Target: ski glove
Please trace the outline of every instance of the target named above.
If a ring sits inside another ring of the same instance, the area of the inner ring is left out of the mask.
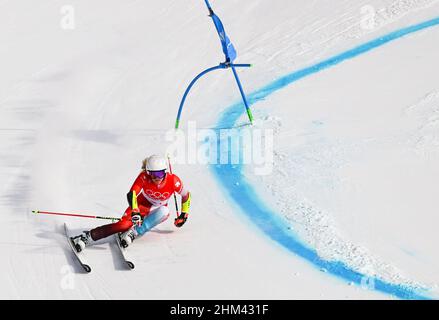
[[[133,224],[133,225],[137,226],[141,226],[142,222],[142,218],[140,214],[141,213],[137,211],[133,211],[131,214],[131,220]]]
[[[179,228],[180,227],[185,223],[188,217],[188,213],[183,212],[175,219],[174,224],[175,226]]]

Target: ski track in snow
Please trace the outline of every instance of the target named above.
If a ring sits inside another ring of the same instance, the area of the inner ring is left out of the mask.
[[[259,228],[270,237],[317,266],[323,271],[339,276],[352,283],[364,285],[364,281],[374,281],[373,289],[393,295],[400,298],[419,299],[427,298],[428,292],[435,286],[422,284],[402,276],[396,268],[373,256],[366,248],[349,243],[340,235],[335,222],[325,213],[317,209],[305,199],[299,198],[293,194],[280,201],[285,207],[280,210],[292,224],[304,229],[307,235],[308,245],[315,249],[307,248],[298,242],[294,234],[284,229],[290,229],[284,221],[279,220],[278,215],[259,201],[259,198],[243,172],[243,165],[230,165],[212,166],[212,170],[222,185],[224,190],[241,208],[243,212],[249,215]],[[261,89],[248,95],[249,103],[253,104],[275,92],[309,75],[316,73],[393,41],[406,35],[438,25],[439,17],[420,24],[401,29],[384,36],[310,67],[294,72],[275,81]],[[424,123],[418,131],[422,136],[416,139],[416,146],[420,147],[423,141],[428,140],[429,144],[433,143],[439,145],[437,138],[426,135],[425,131],[431,126],[437,126],[439,121],[438,112],[439,93],[435,92],[428,95],[417,104],[406,109],[408,113],[416,113],[422,115],[426,108],[428,117],[424,116]],[[237,103],[226,109],[218,122],[218,127],[234,127],[241,116],[243,108],[242,103]],[[274,190],[283,186],[276,184],[276,179],[270,179]],[[268,117],[267,120],[274,121],[274,128],[279,124],[279,120]],[[282,154],[276,154],[277,160],[282,159]],[[265,221],[271,221],[271,226],[267,227]],[[319,255],[322,251],[330,255]],[[290,163],[287,169],[296,164]],[[328,149],[329,154],[335,151]],[[285,176],[285,171],[279,173]],[[431,108],[434,113],[431,117]],[[322,147],[327,148],[323,142]]]
[[[418,155],[427,158],[431,156],[431,152],[439,153],[439,137],[438,133],[439,123],[439,90],[437,91],[431,92],[424,97],[417,103],[407,108],[405,112],[407,116],[415,117],[418,121],[418,127],[413,135],[407,139],[412,146]]]
[[[250,53],[261,57],[261,62],[256,59],[255,63],[266,64],[266,68],[273,69],[272,73],[279,75],[283,74],[285,69],[289,70],[296,65],[300,65],[301,61],[306,61],[309,65],[335,53],[332,49],[344,43],[352,43],[388,26],[410,14],[426,9],[437,4],[439,0],[385,0],[378,4],[367,1],[361,1],[360,5],[363,9],[348,6],[338,16],[330,18],[305,10],[300,14],[304,16],[315,14],[315,22],[304,26],[297,22],[303,17],[297,17],[297,20],[288,20],[277,26],[272,30],[266,32],[245,46],[244,54]],[[277,37],[282,45],[279,50],[279,44],[270,42],[273,36]],[[288,34],[283,33],[286,27],[296,31]],[[333,6],[329,3],[322,6]],[[366,14],[370,14],[369,20]]]

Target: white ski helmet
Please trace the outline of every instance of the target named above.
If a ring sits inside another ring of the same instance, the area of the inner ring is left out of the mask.
[[[147,171],[162,171],[167,169],[167,163],[165,158],[159,155],[151,155],[151,156],[145,159],[144,162],[144,169]]]

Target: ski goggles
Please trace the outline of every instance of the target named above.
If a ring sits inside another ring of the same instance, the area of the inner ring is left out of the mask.
[[[164,179],[166,175],[166,170],[161,170],[159,171],[148,171],[148,172],[151,177],[151,178],[158,179]]]

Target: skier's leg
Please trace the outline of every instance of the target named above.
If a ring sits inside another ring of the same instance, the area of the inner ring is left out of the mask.
[[[107,237],[113,234],[120,232],[124,232],[130,229],[133,225],[131,221],[130,216],[125,213],[121,220],[116,223],[107,224],[93,229],[89,231],[85,231],[81,234],[77,236],[72,238],[76,249],[79,252],[83,250],[86,246],[90,246],[94,242]]]
[[[122,247],[126,248],[127,247],[131,244],[138,235],[133,225],[131,227],[124,231],[120,232],[119,236]],[[147,206],[139,205],[138,207],[140,211],[142,218],[144,218],[150,213],[151,207],[152,206]],[[127,217],[131,217],[131,210],[129,207],[126,212]]]
[[[144,217],[142,225],[138,227],[135,227],[136,233],[137,231],[137,236],[140,236],[144,234],[159,224],[165,221],[169,217],[170,213],[169,208],[166,206],[162,206],[158,207],[152,207],[149,213]]]
[[[107,224],[93,229],[89,231],[85,231],[81,234],[72,238],[75,247],[78,252],[82,251],[85,247],[93,244],[94,242],[107,237],[118,232],[124,232],[130,229],[133,225],[133,224],[130,218],[132,213],[127,214],[128,208],[121,220],[116,223]]]
[[[84,231],[84,232],[77,236],[73,237],[71,237],[71,239],[75,248],[75,249],[78,253],[82,251],[85,247],[92,244],[93,240],[91,237],[90,232],[88,231]]]
[[[126,215],[124,215],[121,220],[116,223],[109,224],[98,227],[91,230],[90,229],[91,238],[95,241],[105,238],[116,233],[123,232],[124,232],[130,229],[133,225],[130,218]]]
[[[80,235],[73,237],[73,240],[78,252],[80,252],[86,246],[90,245],[94,242],[112,235],[116,233],[125,233],[133,228],[133,224],[131,220],[131,215],[132,211],[130,207],[128,207],[120,221],[95,228],[89,231],[86,231]],[[146,216],[150,211],[150,207],[140,205],[139,208],[142,217]]]
[[[90,230],[91,238],[95,241],[108,237],[116,233],[126,232],[132,228],[133,224],[131,221],[131,209],[129,206],[125,211],[125,212],[121,220],[115,223],[112,223],[101,226],[94,229]]]

